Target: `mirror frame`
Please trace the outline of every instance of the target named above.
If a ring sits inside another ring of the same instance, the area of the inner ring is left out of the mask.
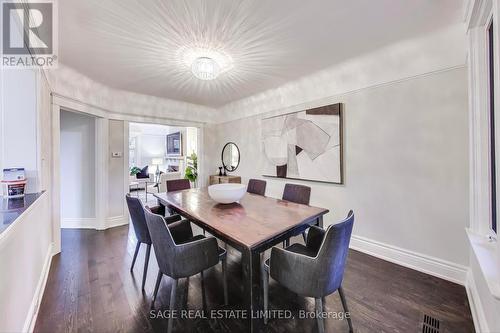
[[[238,167],[240,163],[241,154],[240,153],[239,147],[233,142],[227,142],[224,146],[222,150],[221,157],[222,164],[225,170],[229,172],[234,172]],[[223,157],[224,155],[224,151],[228,145],[229,145],[232,144],[236,147],[238,154],[238,162],[235,168],[231,170],[225,165]]]

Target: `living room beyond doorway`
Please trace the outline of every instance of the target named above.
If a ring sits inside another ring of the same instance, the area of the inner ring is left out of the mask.
[[[197,185],[198,153],[198,129],[194,127],[182,127],[142,123],[129,123],[129,169],[130,173],[129,188],[131,195],[140,197],[145,204],[157,202],[153,194],[166,192],[166,180],[188,178],[191,182],[193,187]]]

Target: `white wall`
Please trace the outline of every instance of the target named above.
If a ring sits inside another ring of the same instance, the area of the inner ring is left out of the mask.
[[[28,192],[35,192],[42,189],[46,191],[37,201],[0,235],[0,332],[24,332],[32,329],[43,291],[53,253],[52,243],[56,237],[52,231],[51,200],[52,189],[51,185],[50,163],[52,156],[52,148],[42,146],[50,136],[50,101],[49,88],[41,72],[33,70],[2,69],[0,96],[1,100],[0,125],[0,167],[24,166],[27,170],[28,182]]]
[[[128,157],[128,148],[125,143],[128,131],[128,125],[125,121],[99,118],[74,112],[61,111],[61,137],[60,141],[61,151],[60,157],[61,177],[61,228],[88,228],[101,230],[128,223],[128,216],[125,204],[125,194],[128,190],[128,167],[126,161]],[[122,153],[118,158],[111,155],[115,153]]]
[[[332,97],[332,103],[345,102],[344,134],[345,170],[345,186],[268,178],[267,195],[280,198],[285,182],[302,183],[312,187],[311,204],[328,208],[332,211],[326,217],[325,224],[333,223],[344,217],[351,208],[357,215],[353,234],[358,238],[354,245],[368,245],[370,249],[382,242],[384,251],[396,247],[424,259],[429,257],[458,270],[445,277],[464,283],[465,267],[468,263],[468,249],[465,232],[468,221],[468,194],[467,78],[465,68],[458,68],[416,77],[402,81]],[[208,171],[214,175],[220,163],[220,152],[225,142],[232,141],[239,146],[241,153],[241,163],[235,174],[242,176],[245,182],[250,177],[260,178],[259,165],[264,157],[261,151],[261,120],[263,116],[259,115],[205,128],[206,159]],[[430,272],[439,275],[447,275],[447,270]]]
[[[169,126],[153,124],[131,123],[129,129],[129,135],[132,137],[136,137],[136,166],[141,167],[141,168],[147,165],[151,166],[149,172],[154,173],[155,168],[151,163],[153,158],[165,158],[166,148],[166,135],[172,131]]]
[[[165,148],[166,134],[162,135],[143,133],[135,137],[137,137],[136,141],[137,163],[136,163],[138,167],[142,168],[147,165],[149,165],[149,172],[154,174],[156,167],[151,164],[153,158],[165,158]]]
[[[96,218],[95,189],[96,175],[95,165],[96,147],[95,136],[95,118],[87,115],[66,111],[62,111],[60,121],[61,130],[60,137],[61,185],[61,205],[62,227],[68,227],[71,221],[78,219]]]
[[[114,217],[123,220],[125,205],[125,199],[123,191],[125,187],[125,179],[127,171],[125,168],[124,156],[125,158],[124,150],[129,148],[124,146],[125,140],[125,125],[123,121],[113,120],[109,120],[109,139],[108,143],[109,147],[107,157],[108,155],[108,217]],[[123,153],[121,157],[112,157],[113,152]]]
[[[44,193],[15,223],[12,228],[0,235],[0,293],[0,332],[27,332],[30,326],[34,324],[34,316],[37,312],[50,266],[50,262],[52,255],[52,243],[50,209],[50,198],[48,193]]]
[[[3,139],[0,151],[0,165],[2,168],[17,167],[25,167],[28,181],[27,192],[36,192],[38,187],[37,172],[37,119],[36,115],[37,99],[37,93],[36,72],[33,70],[27,70],[3,69],[2,88],[2,110],[0,120],[0,125]]]

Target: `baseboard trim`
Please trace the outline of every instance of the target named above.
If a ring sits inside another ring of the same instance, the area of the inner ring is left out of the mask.
[[[125,225],[129,223],[128,216],[123,215],[119,216],[110,217],[106,218],[104,225],[100,224],[96,218],[63,218],[61,221],[61,227],[71,229],[86,229],[105,230],[109,228]]]
[[[97,227],[97,219],[95,218],[62,218],[61,221],[61,228],[76,229],[96,229]]]
[[[408,250],[359,236],[353,235],[351,239],[350,248],[379,258],[388,261],[431,275],[465,286],[468,267],[454,263]]]
[[[49,246],[44,262],[41,274],[28,312],[25,322],[23,326],[23,332],[33,332],[39,310],[47,282],[53,255],[53,242]]]
[[[116,227],[128,224],[129,223],[129,219],[128,216],[121,215],[123,216],[108,217],[106,220],[106,229],[114,227]]]
[[[466,285],[465,285],[471,311],[476,332],[490,332],[480,298],[477,289],[473,275],[472,271],[470,268],[467,273],[466,281]]]

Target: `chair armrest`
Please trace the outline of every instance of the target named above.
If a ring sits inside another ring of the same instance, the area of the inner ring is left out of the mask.
[[[313,249],[316,253],[318,252],[326,232],[325,230],[319,227],[315,226],[311,226],[308,232],[307,240],[306,245],[308,248]]]
[[[175,267],[175,272],[178,277],[185,277],[193,275],[215,265],[219,262],[218,247],[217,240],[213,237],[209,237],[176,246],[176,258],[175,262],[178,263]]]
[[[159,206],[148,207],[150,206],[145,206],[145,208],[149,209],[152,213],[163,216],[165,216],[165,207],[163,206],[157,205]]]
[[[318,276],[318,266],[315,258],[285,250],[277,247],[273,247],[271,252],[270,261],[270,274],[272,278],[276,280],[289,289],[300,295],[313,297],[316,296],[311,294],[317,289],[316,286],[322,277]]]
[[[182,219],[182,217],[178,214],[173,214],[175,215],[166,216],[165,219],[166,223],[168,224],[183,220]]]
[[[168,227],[171,233],[175,243],[179,244],[187,241],[192,238],[193,238],[193,234],[191,226],[189,221],[185,220],[181,220],[168,224]]]

